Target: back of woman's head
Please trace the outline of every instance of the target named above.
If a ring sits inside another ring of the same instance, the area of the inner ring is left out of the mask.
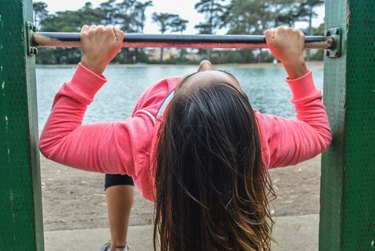
[[[269,250],[271,225],[267,196],[269,189],[267,176],[262,163],[260,143],[256,121],[251,107],[245,95],[233,87],[225,83],[216,83],[185,91],[177,92],[170,104],[164,121],[160,129],[156,157],[156,197],[154,243],[156,247],[157,231],[159,234],[161,250]]]

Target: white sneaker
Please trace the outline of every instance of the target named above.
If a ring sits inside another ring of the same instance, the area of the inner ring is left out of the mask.
[[[112,243],[108,242],[104,244],[103,247],[100,248],[99,251],[110,251],[111,244]],[[128,247],[127,242],[124,247],[118,247],[116,250],[117,251],[117,250],[119,251],[122,249],[120,248],[124,248],[122,250],[125,251],[129,251],[129,245]]]

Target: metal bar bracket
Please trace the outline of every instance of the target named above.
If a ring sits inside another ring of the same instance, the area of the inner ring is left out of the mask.
[[[325,55],[330,58],[338,58],[341,56],[342,50],[342,29],[339,27],[331,27],[333,28],[328,28],[326,32],[325,33],[326,36],[330,36],[332,37],[334,41],[333,46],[332,48],[326,50]]]
[[[35,25],[31,22],[27,21],[26,24],[26,31],[27,49],[27,55],[32,57],[38,54],[38,48],[34,46],[32,46],[32,38],[33,32],[36,32],[37,30]]]

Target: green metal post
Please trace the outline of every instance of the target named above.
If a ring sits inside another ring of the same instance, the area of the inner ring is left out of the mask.
[[[343,40],[342,55],[338,58],[325,58],[324,89],[324,98],[333,131],[333,141],[331,146],[322,158],[321,198],[319,249],[328,251],[341,250],[375,250],[375,49],[374,45],[375,37],[375,1],[363,0],[326,0],[326,27],[341,27]]]
[[[37,146],[38,139],[36,93],[34,58],[27,56],[27,30],[25,26],[26,21],[32,21],[32,0],[1,0],[0,9],[0,202],[0,250],[44,250],[43,235],[40,171],[39,164],[39,156]]]

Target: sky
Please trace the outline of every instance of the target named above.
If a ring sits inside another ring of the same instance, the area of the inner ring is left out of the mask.
[[[153,12],[166,12],[180,15],[180,17],[189,21],[186,31],[183,32],[186,34],[194,34],[198,32],[194,29],[194,25],[198,24],[200,21],[204,20],[204,16],[196,11],[193,6],[200,0],[153,0],[153,6],[148,8],[146,12],[147,18],[144,31],[145,34],[159,33],[158,26],[151,21],[151,16]],[[63,1],[53,0],[36,0],[38,1],[42,1],[48,4],[48,10],[51,14],[57,11],[72,10],[76,10],[84,6],[85,2],[91,2],[95,8],[101,3],[106,1],[104,0],[67,0]],[[317,26],[323,22],[324,16],[324,6],[316,9],[318,17],[313,20],[313,26]],[[296,24],[297,28],[303,28],[302,24]]]

